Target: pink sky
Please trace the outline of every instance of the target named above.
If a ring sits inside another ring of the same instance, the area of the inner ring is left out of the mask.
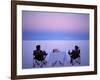
[[[46,32],[88,32],[89,30],[89,16],[88,14],[68,13],[58,13],[50,12],[52,13],[48,12],[35,12],[27,11],[23,11],[23,30],[28,31],[41,32],[39,31]]]

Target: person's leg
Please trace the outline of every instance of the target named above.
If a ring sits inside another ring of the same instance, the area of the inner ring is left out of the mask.
[[[33,62],[33,67],[38,67],[40,64],[38,60],[34,59]]]
[[[80,64],[80,57],[79,57],[75,59],[75,62],[79,64]]]
[[[73,61],[74,59],[73,58],[71,59],[72,65],[74,65]]]
[[[43,60],[43,64],[46,65],[47,61],[45,60]]]
[[[41,61],[37,60],[36,61],[36,65],[37,67],[41,67]]]
[[[79,55],[78,60],[80,65],[81,64],[81,60]]]
[[[71,56],[70,64],[74,63],[73,62],[73,60]]]
[[[40,67],[44,67],[46,64],[47,63],[46,60],[42,60],[40,64]]]
[[[43,65],[43,61],[40,61],[40,66],[42,69]]]
[[[70,64],[74,65],[73,61],[75,60],[71,57],[71,59]]]

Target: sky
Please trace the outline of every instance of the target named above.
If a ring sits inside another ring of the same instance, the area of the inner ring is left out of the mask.
[[[83,13],[76,13],[60,12],[50,12],[40,11],[42,12],[38,11],[22,11],[22,28],[24,29],[22,29],[23,40],[89,40],[89,14]]]

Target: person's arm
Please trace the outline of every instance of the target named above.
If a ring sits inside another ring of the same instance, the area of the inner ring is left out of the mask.
[[[43,52],[43,53],[46,57],[47,53],[44,51]]]

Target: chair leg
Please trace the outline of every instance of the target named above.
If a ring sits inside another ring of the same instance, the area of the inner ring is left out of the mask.
[[[35,60],[33,58],[33,67],[37,67],[35,65]]]
[[[70,64],[72,64],[72,67],[74,65],[73,60],[71,57]]]
[[[80,64],[80,57],[78,57],[77,60],[74,61],[79,64]]]
[[[80,56],[78,59],[80,65],[81,63],[80,59],[81,61]]]

